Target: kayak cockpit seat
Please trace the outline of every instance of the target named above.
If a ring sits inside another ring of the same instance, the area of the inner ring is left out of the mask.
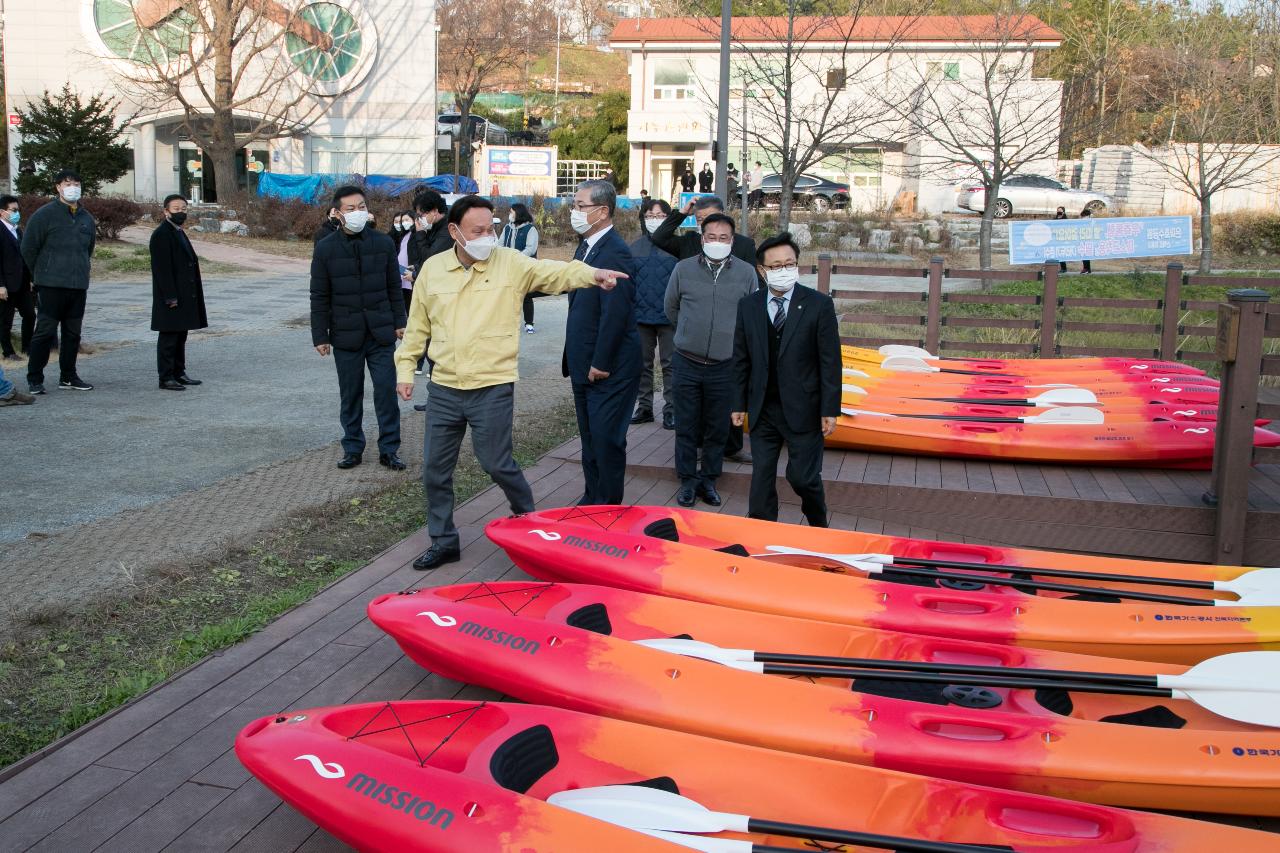
[[[607,636],[612,634],[612,627],[606,607],[603,603],[595,603],[578,608],[565,619],[567,625]]]
[[[851,690],[855,692],[895,699],[941,705],[954,705],[974,709],[985,709],[997,707],[1004,701],[999,694],[986,688],[943,684],[906,682],[869,678],[859,678],[852,681]]]
[[[1099,718],[1100,722],[1151,727],[1177,729],[1183,728],[1187,721],[1165,706],[1157,705],[1128,713],[1111,715]],[[1074,709],[1074,703],[1068,691],[1058,688],[1042,688],[1035,691],[1035,701],[1050,712],[1069,717]]]
[[[669,541],[675,542],[679,542],[679,533],[674,519],[668,517],[656,520],[645,527],[643,531],[644,535]]]
[[[545,725],[537,725],[511,736],[495,750],[490,761],[490,773],[495,783],[501,787],[521,794],[525,793],[540,779],[558,765],[559,757],[554,738],[549,727]]]
[[[668,776],[662,776],[645,780],[626,783],[622,783],[630,786],[643,787],[659,790],[676,795],[681,794],[678,786],[674,779]]]

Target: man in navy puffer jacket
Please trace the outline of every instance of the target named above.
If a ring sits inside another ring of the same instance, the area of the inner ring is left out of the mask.
[[[671,359],[674,348],[674,328],[665,313],[664,294],[677,258],[656,246],[650,237],[670,213],[670,206],[661,199],[649,199],[640,205],[641,236],[629,246],[636,265],[636,322],[641,344],[642,371],[636,407],[631,424],[648,423],[654,421],[654,358],[656,349],[659,357],[663,386],[662,420],[664,429],[674,430],[674,409],[672,397]]]

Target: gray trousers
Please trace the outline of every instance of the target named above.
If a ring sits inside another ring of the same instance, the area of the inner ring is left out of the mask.
[[[424,440],[423,480],[428,514],[428,531],[435,544],[451,549],[460,547],[459,536],[453,518],[455,504],[454,475],[461,445],[467,426],[471,426],[473,450],[482,469],[505,494],[513,513],[525,513],[534,511],[533,493],[512,455],[514,385],[510,383],[472,390],[460,390],[429,382]]]
[[[654,410],[654,359],[656,348],[661,370],[663,389],[663,399],[662,414],[665,416],[673,411],[673,402],[671,357],[674,351],[674,324],[654,325],[641,323],[636,325],[641,345],[641,373],[638,397],[635,409],[637,413],[652,414]]]

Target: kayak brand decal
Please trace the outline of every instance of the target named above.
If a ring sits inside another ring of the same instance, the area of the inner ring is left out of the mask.
[[[420,797],[409,791],[379,782],[376,778],[357,772],[346,785],[347,790],[352,789],[374,801],[391,809],[438,827],[442,830],[447,829],[453,818],[453,814],[449,809],[439,808],[431,801]]]
[[[1252,621],[1252,617],[1238,616],[1208,616],[1172,614],[1155,614],[1154,619],[1159,622],[1214,622],[1247,623]]]
[[[416,615],[428,617],[436,626],[445,628],[457,626],[458,631],[467,635],[531,655],[536,654],[540,648],[540,642],[515,634],[471,621],[464,622],[460,625],[455,617],[438,614],[432,611],[423,611]]]
[[[556,541],[563,540],[564,544],[574,547],[596,552],[618,559],[626,559],[629,552],[624,548],[604,542],[574,535],[564,536],[560,533],[547,531],[540,529],[532,529],[528,531],[531,535],[536,535],[547,541]]]
[[[323,778],[330,779],[338,779],[345,777],[345,770],[341,765],[331,762],[325,763],[317,756],[313,754],[303,754],[293,759],[296,761],[304,760],[308,762],[316,773]]]
[[[536,535],[547,541],[559,541],[563,536],[557,532],[550,532],[540,529],[533,529],[528,532],[532,535]]]
[[[1280,749],[1276,748],[1246,748],[1237,746],[1232,749],[1232,753],[1237,756],[1262,757],[1280,757]]]

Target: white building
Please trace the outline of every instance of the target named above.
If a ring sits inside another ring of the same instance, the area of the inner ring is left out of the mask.
[[[1170,215],[1199,214],[1199,204],[1179,175],[1184,174],[1196,180],[1198,159],[1194,147],[1184,142],[1150,149],[1136,143],[1132,145],[1110,145],[1085,150],[1082,157],[1080,187],[1104,193],[1113,198],[1119,210],[1136,215],[1149,214]],[[1280,207],[1280,146],[1242,146],[1210,145],[1205,159],[1211,169],[1223,169],[1223,162],[1231,164],[1224,170],[1248,177],[1247,183],[1222,190],[1211,198],[1211,207],[1213,214],[1246,211],[1273,211]]]
[[[246,4],[272,22],[303,21],[278,34],[256,62],[287,68],[311,91],[333,96],[332,100],[310,101],[320,108],[296,110],[299,115],[311,112],[302,121],[278,128],[276,138],[251,144],[236,160],[242,187],[248,170],[299,173],[325,172],[427,176],[435,173],[435,10],[433,0],[251,0]],[[128,141],[134,151],[134,169],[106,190],[146,200],[180,192],[210,201],[214,186],[210,158],[203,158],[197,144],[178,131],[182,111],[176,102],[158,102],[130,80],[145,72],[146,64],[138,61],[192,37],[185,23],[192,20],[177,0],[4,0],[4,72],[11,175],[18,172],[15,149],[21,138],[14,111],[49,91],[56,92],[67,83],[83,97],[98,93],[121,98],[120,117],[131,117]],[[251,106],[236,114],[252,121]]]
[[[797,19],[798,45],[793,101],[822,102],[824,87],[840,88],[837,108],[856,113],[851,104],[894,96],[901,104],[925,88],[938,92],[932,107],[962,114],[983,112],[975,80],[982,80],[985,68],[997,68],[1008,85],[1000,88],[1036,105],[1036,153],[1019,170],[1049,176],[1056,174],[1061,82],[1032,77],[1034,56],[1058,46],[1062,37],[1038,20],[1030,17],[1002,26],[991,18],[939,16],[916,19],[908,27],[896,19],[866,19],[827,31],[810,19]],[[670,18],[619,20],[609,44],[630,54],[631,106],[628,118],[631,193],[647,188],[654,196],[671,199],[674,180],[684,162],[693,162],[695,170],[712,159],[712,142],[716,132],[719,70],[719,23],[708,19]],[[825,147],[827,156],[807,172],[850,185],[852,208],[862,210],[886,209],[902,194],[914,197],[918,209],[935,212],[953,208],[956,183],[974,176],[971,166],[941,164],[947,157],[938,143],[910,130],[910,120],[882,109],[883,119],[859,129],[860,137]],[[760,160],[766,173],[778,170],[777,155],[756,136],[778,109],[778,102],[765,103],[744,83],[773,63],[782,73],[785,45],[775,34],[786,32],[786,19],[734,18],[732,39],[729,153],[726,159],[742,170]],[[845,66],[860,67],[862,80],[846,80]],[[983,134],[976,125],[970,134]]]

